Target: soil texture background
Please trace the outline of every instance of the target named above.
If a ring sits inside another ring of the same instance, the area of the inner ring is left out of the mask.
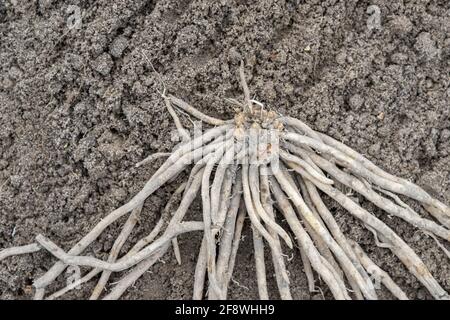
[[[170,138],[174,125],[158,93],[161,83],[151,64],[162,77],[170,93],[185,100],[203,112],[219,118],[231,118],[235,111],[225,98],[243,98],[237,75],[240,60],[245,60],[247,78],[252,95],[270,108],[305,121],[313,128],[345,143],[388,171],[418,184],[446,204],[450,203],[450,1],[401,1],[237,0],[97,0],[82,1],[30,0],[0,0],[0,248],[31,243],[37,233],[43,233],[67,251],[105,215],[135,195],[163,161],[139,168],[133,166],[151,153],[169,151],[175,144]],[[178,265],[171,250],[123,295],[122,299],[191,299],[193,276],[202,234],[196,234],[181,236],[182,265]],[[388,249],[378,248],[371,233],[337,204],[324,196],[326,203],[347,235],[361,244],[371,258],[395,280],[411,299],[430,299],[429,293]],[[30,285],[54,263],[55,259],[45,251],[33,254],[10,258],[0,263],[0,299],[31,299],[33,294]],[[390,217],[360,197],[360,203],[388,224],[418,253],[440,284],[450,293],[450,261],[434,241],[398,218]],[[258,298],[250,228],[247,220],[229,294],[234,299]],[[128,249],[155,225],[170,195],[187,176],[181,176],[148,198],[138,225],[123,250]],[[316,283],[322,292],[309,293],[299,253],[283,248],[290,258],[287,264],[290,274],[292,295],[297,299],[330,299],[332,294],[318,278]],[[124,217],[109,228],[85,253],[105,259],[124,221]],[[64,297],[68,299],[87,298],[96,283],[92,281]],[[271,263],[267,263],[270,296],[279,299]],[[197,199],[188,216],[201,219],[201,203]],[[374,5],[379,9],[380,24],[373,28],[374,16],[368,8]],[[48,292],[63,287],[69,274],[63,274]],[[380,298],[392,299],[390,294],[380,289]],[[188,118],[180,115],[186,127],[193,127]],[[408,201],[411,206],[426,216],[416,203]],[[112,276],[112,283],[122,277],[124,272]]]

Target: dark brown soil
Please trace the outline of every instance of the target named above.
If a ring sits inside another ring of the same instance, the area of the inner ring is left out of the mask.
[[[228,97],[242,98],[237,76],[238,62],[245,59],[250,90],[258,100],[282,113],[304,120],[315,129],[341,140],[392,173],[412,180],[446,203],[450,205],[450,79],[450,4],[447,0],[425,1],[316,1],[281,0],[245,1],[169,0],[165,1],[133,0],[66,1],[46,0],[25,1],[1,0],[0,8],[0,248],[31,243],[36,234],[43,233],[67,250],[94,226],[103,216],[129,199],[139,190],[162,162],[138,169],[133,165],[153,152],[170,150],[174,144],[169,137],[174,126],[156,90],[161,85],[142,52],[163,76],[170,92],[194,105],[200,110],[216,117],[231,118],[234,108],[223,100]],[[195,263],[201,237],[196,234],[180,237],[183,265],[177,265],[171,252],[149,271],[124,295],[124,299],[191,299]],[[389,250],[376,247],[372,235],[336,204],[326,199],[343,230],[362,245],[370,255],[412,298],[427,299],[431,296]],[[30,299],[29,285],[56,261],[48,254],[43,252],[8,259],[0,264],[0,299]],[[435,242],[401,220],[391,218],[360,198],[361,203],[398,232],[417,252],[443,287],[450,292],[450,263]],[[230,299],[257,298],[251,239],[247,223],[237,261]],[[151,196],[146,203],[143,216],[131,240],[136,241],[155,225],[166,202],[181,178]],[[299,256],[297,251],[288,264],[294,297],[299,299],[322,298],[309,295]],[[86,253],[105,257],[124,220],[119,220]],[[381,9],[381,30],[368,30],[366,9],[375,4]],[[78,5],[83,15],[80,29],[68,29],[71,16],[68,5]],[[82,289],[73,291],[67,298],[86,298],[93,286],[92,282]],[[268,269],[271,298],[278,298],[271,265]],[[200,205],[198,201],[189,215],[200,218]],[[330,295],[325,285],[319,284],[328,299]],[[54,289],[66,283],[62,275]],[[388,293],[380,292],[382,298],[392,298]]]

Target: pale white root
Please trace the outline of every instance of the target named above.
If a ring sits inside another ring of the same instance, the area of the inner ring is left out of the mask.
[[[68,265],[87,266],[116,272],[127,269],[133,266],[152,255],[156,251],[160,249],[166,242],[170,241],[175,237],[181,234],[196,231],[204,230],[204,226],[202,222],[197,222],[192,221],[188,222],[183,222],[171,228],[170,232],[162,236],[149,245],[144,248],[134,255],[123,260],[124,261],[110,262],[105,261],[89,256],[76,256],[67,253],[50,240],[42,235],[37,235],[36,240],[39,244],[61,261]]]
[[[148,156],[148,157],[141,161],[135,164],[137,165],[134,166],[139,167],[140,167],[146,164],[150,163],[159,158],[164,157],[168,157],[172,154],[170,153],[160,152],[158,153],[154,153]]]
[[[120,234],[116,240],[111,250],[110,255],[108,258],[108,262],[115,262],[119,254],[122,247],[133,229],[139,218],[140,213],[142,209],[142,205],[134,209],[132,213],[129,217],[122,230]],[[107,270],[104,270],[98,283],[90,297],[91,300],[95,300],[99,298],[99,297],[106,285],[112,272]],[[170,211],[173,204],[176,200],[177,196],[183,192],[186,185],[187,184],[183,183],[177,189],[169,200],[164,209],[161,219],[161,221],[170,220],[168,219],[171,215]],[[175,236],[172,240],[172,244],[174,251],[176,257],[181,265],[181,258],[179,252],[178,244]],[[146,262],[141,264],[146,265]],[[151,260],[149,258],[145,260]],[[119,292],[120,290],[116,291]]]
[[[259,231],[252,224],[252,232],[254,252],[257,284],[260,300],[268,300],[269,296],[267,286],[267,280],[265,263],[263,238]],[[260,194],[258,189],[259,185],[258,172],[258,167],[254,164],[251,164],[249,174],[249,183],[252,185],[251,192],[252,201],[259,216],[257,219],[265,217],[266,225],[269,229],[275,230],[275,233],[271,235],[273,239],[273,246],[276,247],[275,237],[278,237],[277,231],[278,232],[282,231],[284,237],[286,237],[290,240],[288,234],[277,224],[276,224],[274,219],[267,214],[260,201]],[[250,159],[251,163],[257,160],[255,150],[250,149]],[[276,248],[281,252],[281,247]],[[258,144],[254,144],[255,148]]]
[[[169,243],[166,243],[163,247],[152,255],[139,263],[125,276],[116,284],[109,294],[108,293],[102,300],[118,300],[126,290],[134,284],[144,273],[162,257],[169,247]]]
[[[218,296],[213,295],[211,289],[208,296],[212,299],[226,299],[226,290],[229,280],[227,275],[232,253],[234,236],[236,231],[237,217],[238,212],[241,201],[242,185],[241,175],[237,173],[235,183],[233,187],[233,195],[228,207],[224,225],[219,242],[219,251],[217,261],[217,266],[218,284],[221,290],[221,295]]]
[[[186,142],[191,140],[191,138],[188,131],[184,128],[180,121],[178,116],[173,108],[171,104],[170,99],[166,98],[164,98],[165,103],[166,107],[174,122],[178,132],[182,140],[182,142]]]
[[[229,283],[231,279],[235,264],[237,254],[241,238],[242,231],[244,224],[245,219],[247,214],[244,205],[240,206],[238,215],[235,226],[235,231],[232,244],[232,247],[227,269],[225,275],[225,280],[224,287],[222,290],[222,299],[226,299],[228,291]],[[245,202],[241,202],[242,204]]]
[[[207,241],[204,235],[201,245],[197,259],[197,262],[194,274],[193,300],[201,300],[203,297],[203,293],[205,281],[206,272],[207,268]],[[213,295],[217,294],[215,291]]]
[[[371,282],[369,277],[365,270],[360,263],[354,251],[351,247],[345,235],[341,231],[339,226],[330,212],[323,202],[315,186],[308,180],[304,180],[305,185],[307,190],[314,205],[333,236],[346,253],[352,262],[363,277],[367,283],[370,290],[374,290],[375,289],[371,286]],[[362,298],[358,293],[359,289],[357,290],[353,288],[357,297]]]
[[[287,271],[284,260],[284,255],[279,256],[277,253],[272,251],[272,260],[274,267],[275,271],[275,275],[281,299],[284,300],[292,300],[292,296],[290,290],[290,284],[281,277],[281,274],[287,273]],[[268,176],[271,171],[266,167],[260,167],[260,185],[261,201],[264,209],[267,213],[271,219],[275,220],[275,214],[272,205],[272,199],[270,193],[270,185]],[[282,252],[281,244],[278,236],[276,233],[276,231],[269,227],[269,232],[272,236],[274,238],[275,246],[279,248],[279,252]]]
[[[121,232],[118,237],[114,243],[108,258],[108,262],[115,262],[119,254],[122,247],[131,233],[134,227],[138,221],[142,209],[143,203],[141,205],[135,208],[132,212],[125,224]],[[108,281],[112,272],[105,270],[104,269],[99,280],[91,295],[90,300],[96,300],[100,296]]]
[[[253,226],[258,230],[268,243],[272,251],[275,251],[277,255],[281,255],[280,249],[276,247],[275,242],[273,238],[269,233],[263,226],[259,220],[258,215],[254,206],[251,194],[249,182],[249,168],[248,164],[242,164],[242,176],[243,190],[246,209]],[[289,282],[289,278],[286,271],[281,275],[285,281]]]
[[[450,208],[438,200],[433,198],[429,195],[420,187],[405,179],[391,175],[377,166],[357,152],[340,142],[326,135],[319,133],[320,137],[329,145],[347,154],[361,163],[374,173],[387,179],[401,184],[426,198],[428,200],[423,203],[425,209],[444,225],[450,228]]]
[[[283,134],[283,138],[300,145],[306,145],[314,149],[319,152],[324,153],[332,157],[355,174],[362,177],[386,190],[407,196],[422,203],[433,216],[444,225],[450,228],[450,209],[432,197],[419,187],[411,182],[398,178],[396,182],[380,169],[375,173],[373,169],[369,169],[363,164],[367,162],[358,157],[358,160],[331,146],[325,144],[317,140],[294,133],[290,132]]]
[[[296,237],[299,247],[301,247],[305,253],[313,268],[321,277],[329,287],[335,299],[342,300],[346,300],[351,299],[345,289],[345,285],[341,279],[337,279],[329,268],[328,265],[324,264],[325,259],[320,254],[308,234],[304,229],[296,215],[296,214],[290,202],[275,179],[271,175],[270,179],[272,192],[277,202],[278,206]]]
[[[46,299],[51,300],[58,298],[63,295],[84,283],[90,281],[94,277],[103,271],[102,269],[98,268],[93,268],[90,272],[80,279],[70,284],[56,292],[48,296]],[[133,255],[149,243],[154,240],[161,230],[164,225],[164,220],[162,217],[157,223],[153,229],[149,234],[149,235],[139,241],[133,247],[125,256],[120,259],[122,259],[128,256]]]
[[[339,169],[330,162],[315,154],[309,152],[305,150],[316,164],[335,178],[340,182],[362,195],[377,206],[388,213],[396,216],[421,229],[437,235],[450,242],[450,230],[447,229],[430,220],[421,217],[410,209],[409,210],[394,203],[388,199],[381,196],[363,183],[363,182]]]
[[[323,184],[317,181],[313,181],[318,188],[345,208],[350,213],[362,221],[366,225],[375,230],[378,234],[383,236],[384,242],[388,242],[390,245],[390,249],[404,264],[408,269],[428,290],[436,299],[449,299],[449,295],[445,291],[434,278],[429,271],[426,266],[413,250],[391,229],[379,219],[372,215],[353,201],[347,196],[335,188],[329,185]],[[302,172],[301,168],[297,167],[298,171]]]
[[[315,280],[311,264],[303,248],[299,246],[298,247],[303,266],[303,270],[305,273],[307,279],[309,292],[311,293],[316,291],[315,286]]]
[[[299,216],[303,222],[306,230],[311,237],[317,248],[320,253],[326,260],[336,277],[343,278],[343,273],[340,268],[331,251],[321,236],[314,229],[308,221],[304,219],[302,211],[297,208],[297,212]],[[298,188],[293,178],[288,173],[285,176],[289,183],[294,187],[297,192],[299,192]],[[317,221],[324,227],[324,225],[321,219],[315,210],[312,206],[308,206],[311,210],[311,212],[314,216]],[[305,201],[308,205],[308,199],[304,198]],[[285,170],[284,165],[281,169]]]
[[[244,107],[243,111],[246,112],[251,112],[252,110],[252,106],[250,96],[250,92],[247,83],[245,75],[245,71],[244,64],[243,60],[241,60],[239,72],[239,76],[242,88],[243,88],[244,96],[244,104],[243,102]]]
[[[401,288],[397,285],[385,271],[380,268],[372,261],[358,244],[354,241],[350,241],[350,243],[357,255],[360,261],[363,265],[365,269],[369,271],[373,276],[380,280],[391,293],[400,300],[408,300],[408,298]]]
[[[26,254],[37,252],[41,250],[41,246],[37,243],[33,243],[28,245],[7,248],[0,251],[0,261],[1,261],[11,256],[21,255]]]
[[[286,174],[277,168],[272,168],[272,172],[278,181],[281,187],[286,193],[302,215],[305,220],[310,224],[312,228],[322,239],[333,253],[339,262],[342,269],[345,270],[346,274],[356,282],[366,299],[375,299],[377,298],[373,291],[368,287],[366,282],[357,270],[343,250],[333,238],[325,227],[321,224],[308,207],[293,184],[289,183],[289,181],[286,177]]]
[[[187,103],[180,99],[173,96],[174,95],[169,95],[167,98],[176,106],[197,118],[201,120],[202,122],[217,126],[223,125],[227,123],[230,123],[230,121],[226,121],[215,118],[204,114],[199,111]]]
[[[301,177],[297,176],[297,180],[300,187],[301,193],[307,205],[316,216],[318,216],[318,220],[323,224],[323,221],[308,191],[307,190],[306,184]],[[358,300],[363,300],[364,298],[358,285],[353,278],[349,274],[345,274],[348,281],[352,288],[354,294]],[[333,266],[335,269],[340,270],[339,266],[336,267],[337,262],[334,259],[331,261],[327,259]],[[330,229],[330,232],[333,236],[340,246],[343,246],[339,242],[334,236]],[[339,273],[340,276],[343,277],[343,273]],[[347,251],[343,249],[346,253],[348,257]],[[353,261],[351,262],[357,267]],[[374,295],[376,295],[375,293],[374,291]],[[346,272],[346,270],[343,271]]]
[[[118,219],[135,208],[147,198],[151,194],[163,184],[183,170],[192,156],[192,150],[197,149],[206,143],[219,136],[228,129],[230,129],[230,126],[223,126],[211,129],[206,132],[200,137],[193,139],[192,141],[176,150],[147,183],[141,191],[127,203],[121,207],[115,210],[102,220],[67,253],[70,255],[79,255],[111,224]],[[36,289],[43,289],[55,280],[64,270],[66,266],[62,261],[59,261],[42,276],[36,280],[33,284]],[[46,291],[42,290],[37,290],[36,299]]]
[[[254,248],[255,266],[256,272],[257,284],[259,295],[259,299],[264,300],[268,300],[269,298],[267,286],[266,270],[265,266],[264,249],[264,245],[262,236],[256,228],[252,226],[253,244]]]
[[[202,199],[203,215],[203,221],[205,230],[204,235],[206,243],[207,268],[209,284],[216,294],[220,294],[220,289],[217,284],[216,267],[216,252],[215,233],[212,229],[211,206],[210,182],[210,178],[213,168],[222,158],[225,151],[233,145],[234,141],[232,141],[223,148],[219,148],[211,159],[207,162],[202,179],[201,195]]]

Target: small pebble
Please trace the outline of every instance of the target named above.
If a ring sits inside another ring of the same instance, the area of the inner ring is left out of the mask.
[[[86,106],[85,102],[80,102],[76,104],[74,108],[74,113],[78,115],[82,114],[87,110],[87,106]]]
[[[354,110],[356,110],[360,109],[364,102],[364,99],[358,94],[356,94],[351,97],[350,96],[349,103],[350,107]]]
[[[369,154],[374,156],[379,154],[380,153],[381,145],[379,142],[377,143],[376,143],[372,145],[368,148],[368,152]]]
[[[426,32],[422,32],[417,38],[414,46],[415,48],[418,52],[421,58],[423,58],[426,60],[431,60],[435,58],[439,55],[440,49],[436,48],[435,43],[431,38],[431,37],[430,33]]]
[[[23,182],[23,178],[21,176],[17,175],[11,175],[10,178],[10,182],[13,187],[17,189],[21,186]]]
[[[411,31],[413,27],[412,23],[407,17],[403,16],[396,16],[391,20],[389,24],[391,29],[394,34],[401,36],[405,35]]]
[[[391,61],[396,64],[401,65],[405,64],[408,60],[408,56],[406,54],[402,53],[394,53],[391,57]]]
[[[341,65],[344,65],[346,62],[346,58],[347,56],[345,52],[340,52],[340,53],[336,55],[336,62]]]
[[[113,57],[118,58],[120,58],[127,47],[128,45],[128,39],[122,36],[118,36],[113,42],[110,48],[110,53]]]
[[[111,57],[108,53],[102,53],[98,58],[94,60],[92,67],[98,72],[104,76],[108,75],[110,72],[113,66],[113,61]]]

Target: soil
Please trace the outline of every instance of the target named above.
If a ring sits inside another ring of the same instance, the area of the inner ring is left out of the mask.
[[[344,142],[390,172],[415,182],[445,203],[450,204],[450,1],[335,1],[264,0],[260,1],[152,0],[29,1],[1,0],[0,8],[0,248],[31,243],[38,232],[44,234],[67,250],[109,212],[135,195],[163,161],[137,169],[133,165],[152,153],[171,150],[175,143],[169,138],[174,125],[159,96],[160,80],[151,67],[149,61],[161,75],[169,91],[210,115],[224,119],[233,117],[233,107],[224,98],[243,98],[236,73],[240,60],[244,59],[250,90],[257,100],[282,113],[304,120],[314,128]],[[201,234],[181,236],[182,265],[177,264],[171,251],[124,294],[123,299],[191,299],[193,276]],[[324,198],[346,235],[360,243],[374,261],[391,275],[410,298],[427,299],[432,297],[390,251],[376,246],[372,234],[335,203]],[[31,299],[30,284],[56,261],[48,253],[38,253],[9,258],[0,263],[0,299]],[[436,243],[403,221],[390,217],[359,197],[360,203],[393,228],[419,255],[442,286],[450,292],[450,263]],[[229,295],[234,299],[257,298],[250,229],[247,221]],[[167,200],[184,177],[180,177],[151,196],[145,204],[143,215],[130,241],[134,243],[155,225]],[[323,293],[309,293],[298,252],[291,252],[284,250],[294,258],[288,262],[294,299],[331,299],[330,292],[321,281],[317,281]],[[123,219],[110,227],[85,253],[105,258],[123,223]],[[95,283],[91,283],[66,295],[66,299],[87,298]],[[378,28],[371,28],[374,17],[366,12],[370,5],[379,6],[381,22]],[[271,298],[278,299],[272,265],[268,263],[268,279]],[[189,215],[200,220],[200,204],[197,200]],[[50,291],[63,286],[69,274],[63,274]],[[382,289],[379,297],[393,298]],[[184,125],[192,126],[188,119],[182,115]],[[417,203],[407,202],[419,210]],[[113,282],[124,273],[113,276]]]

